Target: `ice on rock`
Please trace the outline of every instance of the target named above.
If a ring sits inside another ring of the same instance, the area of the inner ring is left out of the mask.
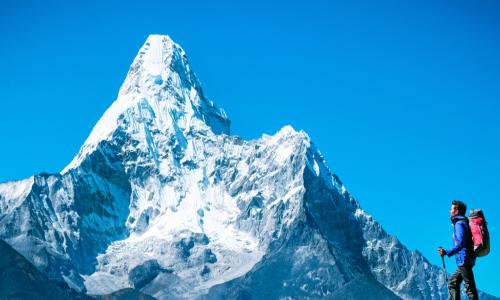
[[[34,177],[30,177],[30,178],[23,180],[12,182],[4,183],[0,183],[0,214],[7,214],[17,207],[22,203],[29,193],[34,182]]]

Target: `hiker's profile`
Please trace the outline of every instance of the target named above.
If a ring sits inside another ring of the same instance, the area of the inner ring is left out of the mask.
[[[460,201],[454,200],[451,205],[450,214],[451,221],[453,225],[453,247],[447,251],[439,246],[438,252],[443,258],[445,254],[449,257],[455,255],[457,269],[451,276],[448,281],[448,286],[450,299],[460,299],[460,286],[463,280],[465,291],[469,299],[477,300],[478,296],[473,271],[473,267],[475,264],[476,256],[474,252],[474,245],[471,231],[469,223],[469,219],[465,217],[466,205]]]

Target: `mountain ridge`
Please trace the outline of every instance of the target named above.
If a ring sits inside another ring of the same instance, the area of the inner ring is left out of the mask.
[[[154,35],[149,37],[132,64],[117,99],[98,122],[73,161],[60,174],[39,174],[22,181],[0,184],[0,236],[51,278],[65,282],[74,289],[91,294],[105,294],[135,286],[158,299],[235,297],[312,298],[360,295],[367,286],[389,299],[447,299],[443,270],[431,265],[420,253],[408,251],[395,237],[388,235],[372,217],[365,213],[328,166],[322,155],[305,132],[286,126],[275,134],[248,141],[229,135],[230,122],[226,115],[204,96],[200,84],[190,69],[184,51],[167,36]],[[347,286],[358,287],[358,291],[346,291]],[[484,299],[496,299],[483,293]]]

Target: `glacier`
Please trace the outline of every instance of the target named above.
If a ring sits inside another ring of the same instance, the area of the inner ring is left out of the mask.
[[[444,271],[433,265],[418,251],[410,251],[395,237],[388,234],[374,218],[364,211],[328,166],[324,158],[306,133],[286,126],[274,134],[247,141],[230,134],[230,121],[225,112],[206,97],[197,78],[190,68],[185,51],[168,36],[150,35],[134,60],[116,99],[99,120],[74,159],[58,174],[38,174],[24,180],[0,183],[0,236],[51,279],[67,283],[73,289],[91,295],[103,295],[127,288],[134,288],[159,299],[358,299],[362,297],[381,299],[448,299]],[[482,292],[481,299],[497,299]]]

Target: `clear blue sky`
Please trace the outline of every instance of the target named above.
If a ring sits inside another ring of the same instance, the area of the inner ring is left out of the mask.
[[[496,0],[446,1],[310,1],[248,1],[244,3],[208,1],[166,1],[131,3],[120,1],[3,1],[0,10],[1,63],[0,76],[0,182],[25,178],[39,172],[58,172],[71,161],[97,121],[114,99],[136,53],[149,33],[168,34],[186,50],[192,66],[203,85],[206,95],[227,112],[232,121],[232,132],[247,139],[259,137],[263,133],[272,134],[286,124],[306,131],[324,154],[330,166],[366,210],[410,249],[417,249],[435,264],[441,265],[435,249],[440,245],[450,247],[451,235],[448,213],[451,200],[458,197],[473,207],[483,208],[489,221],[493,242],[490,256],[478,260],[476,275],[478,287],[499,297],[498,272],[500,265],[500,222],[495,205],[500,199],[500,3]],[[449,272],[454,270],[454,260],[448,259]]]

